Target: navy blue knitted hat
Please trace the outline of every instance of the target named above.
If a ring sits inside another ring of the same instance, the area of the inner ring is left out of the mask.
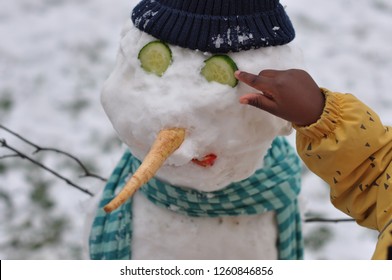
[[[133,22],[137,28],[161,40],[171,44],[191,49],[216,53],[239,52],[237,51],[287,44],[295,38],[295,32],[291,22],[279,0],[142,0],[133,10],[131,16]]]

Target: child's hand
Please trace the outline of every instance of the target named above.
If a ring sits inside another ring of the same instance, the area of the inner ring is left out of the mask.
[[[240,103],[252,105],[293,123],[300,126],[307,126],[317,121],[321,115],[325,104],[324,96],[317,85],[309,74],[302,70],[293,69],[284,71],[270,70],[263,70],[257,75],[241,71],[235,73],[237,79],[262,92],[264,94],[256,93],[250,93],[240,98]]]

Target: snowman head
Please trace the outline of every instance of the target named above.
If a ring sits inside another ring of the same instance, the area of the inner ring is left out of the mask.
[[[127,23],[123,31],[116,66],[103,88],[101,99],[105,110],[120,138],[129,148],[134,156],[141,160],[152,157],[147,155],[157,137],[166,138],[159,133],[168,133],[172,143],[164,144],[171,147],[170,153],[159,151],[161,162],[153,166],[160,167],[156,174],[158,178],[171,184],[203,191],[214,191],[251,176],[257,169],[262,167],[264,156],[276,136],[289,134],[291,126],[285,121],[253,107],[241,105],[238,101],[240,96],[255,90],[236,81],[232,74],[235,69],[256,73],[263,69],[283,69],[301,67],[302,61],[300,51],[289,43],[294,37],[294,29],[279,0],[143,0],[132,10],[132,22]],[[129,180],[136,181],[130,194],[144,181],[138,178]],[[153,176],[151,171],[143,172]]]

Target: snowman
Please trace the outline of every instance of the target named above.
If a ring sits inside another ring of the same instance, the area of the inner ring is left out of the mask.
[[[283,137],[291,132],[291,125],[285,121],[260,110],[239,103],[240,96],[254,90],[236,80],[233,73],[238,69],[254,73],[264,69],[285,69],[301,67],[300,51],[290,43],[294,37],[294,30],[283,6],[276,0],[142,0],[133,7],[130,20],[123,28],[116,66],[104,85],[101,97],[103,107],[119,137],[127,148],[104,189],[91,229],[89,240],[90,258],[95,259],[301,259],[303,250],[297,197],[300,190],[300,164],[294,150]]]

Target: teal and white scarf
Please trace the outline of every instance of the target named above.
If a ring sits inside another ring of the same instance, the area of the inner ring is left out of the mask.
[[[301,228],[301,220],[297,202],[297,196],[300,191],[301,165],[295,151],[282,136],[273,141],[272,145],[264,159],[264,168],[256,171],[250,178],[234,183],[221,190],[213,192],[200,192],[186,188],[176,187],[162,182],[154,178],[139,190],[155,205],[168,209],[175,209],[176,213],[196,217],[208,217],[250,215],[260,214],[269,211],[276,211],[279,235],[278,247],[280,260],[303,259],[303,244]],[[132,237],[132,199],[130,199],[116,210],[110,213],[105,213],[102,208],[107,204],[124,185],[131,174],[139,167],[140,162],[127,150],[113,172],[106,186],[91,230],[89,243],[91,259],[131,259],[132,255],[131,241]]]

